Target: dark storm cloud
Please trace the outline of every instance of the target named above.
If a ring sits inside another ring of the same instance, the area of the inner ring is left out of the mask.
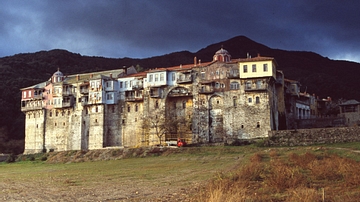
[[[196,51],[208,45],[240,35],[244,35],[269,47],[290,50],[298,50],[313,51],[332,58],[341,59],[350,59],[360,61],[360,26],[360,17],[357,10],[360,5],[358,1],[297,1],[266,1],[262,0],[244,1],[225,0],[221,1],[208,0],[200,1],[169,1],[165,0],[143,1],[130,0],[116,1],[92,1],[88,0],[80,1],[67,0],[57,1],[9,1],[3,1],[0,10],[0,41],[2,49],[0,56],[8,55],[20,52],[32,52],[44,49],[60,48],[87,55],[96,55],[108,57],[148,57],[183,50]]]

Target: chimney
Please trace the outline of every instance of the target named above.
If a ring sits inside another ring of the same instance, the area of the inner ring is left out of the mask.
[[[194,60],[194,66],[198,65],[197,64],[197,59],[195,55]]]
[[[76,77],[76,81],[79,81],[80,77],[77,73]]]
[[[110,76],[111,79],[112,77],[112,73],[111,72],[109,76]]]
[[[201,64],[201,60],[200,58],[198,63],[199,63],[200,66]]]
[[[127,76],[127,70],[126,66],[123,66],[125,76],[126,74]]]
[[[90,74],[90,78],[93,78],[93,74]]]
[[[180,68],[182,68],[182,64],[180,64]]]
[[[250,57],[248,52],[247,54],[247,58],[249,58]]]
[[[258,52],[257,57],[260,57],[260,53],[259,54]]]

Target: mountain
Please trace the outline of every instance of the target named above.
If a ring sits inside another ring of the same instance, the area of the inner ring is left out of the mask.
[[[187,51],[176,52],[160,56],[142,59],[122,58],[112,58],[83,56],[79,54],[57,49],[48,51],[42,51],[34,53],[26,53],[0,58],[0,92],[2,96],[0,100],[0,154],[5,147],[1,142],[5,142],[13,139],[18,140],[23,140],[24,136],[24,116],[20,110],[20,100],[21,96],[19,88],[27,87],[48,80],[55,71],[59,68],[65,75],[122,68],[124,66],[141,66],[144,70],[157,67],[166,67],[193,63],[195,56],[203,62],[211,61],[214,53],[222,47],[230,52],[233,58],[245,58],[247,54],[254,56],[258,54],[265,56],[274,57],[279,65],[278,69],[283,71],[286,78],[299,81],[302,85],[301,91],[306,91],[309,93],[314,93],[321,98],[329,96],[335,99],[355,99],[360,101],[360,94],[357,88],[360,84],[358,77],[360,74],[360,64],[355,62],[332,60],[312,52],[298,51],[289,51],[277,49],[273,49],[252,40],[244,36],[238,36],[225,41],[210,45],[194,53]]]

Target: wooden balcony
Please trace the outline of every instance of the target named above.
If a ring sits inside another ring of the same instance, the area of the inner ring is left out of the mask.
[[[22,112],[27,111],[39,110],[43,108],[42,106],[23,106],[25,107],[21,107],[21,111],[24,111]]]
[[[268,86],[266,85],[253,85],[249,86],[245,86],[245,91],[249,92],[252,91],[266,91]]]
[[[80,93],[83,94],[88,94],[89,93],[89,89],[87,88],[80,88]]]
[[[137,85],[133,85],[132,88],[134,90],[138,90],[143,89],[143,84],[139,84]]]
[[[202,86],[199,90],[199,94],[210,94],[215,92],[214,87],[206,86]]]
[[[130,102],[132,102],[143,101],[143,97],[141,96],[136,96],[138,97],[132,96],[127,96],[126,98],[125,96],[125,101]]]
[[[191,91],[190,91],[186,89],[175,89],[171,91],[170,91],[168,95],[170,97],[181,97],[192,96],[192,95]]]
[[[22,101],[21,106],[21,111],[29,111],[42,109],[44,107],[41,101]]]
[[[177,83],[180,83],[178,84],[183,83],[191,83],[192,82],[192,78],[191,75],[184,75],[177,78]]]
[[[233,73],[227,73],[227,78],[232,79],[240,78],[240,76],[239,72],[235,72]]]

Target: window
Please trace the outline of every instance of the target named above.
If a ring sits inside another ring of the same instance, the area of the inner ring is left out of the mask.
[[[113,98],[113,94],[111,93],[109,94],[107,94],[107,100],[112,100]]]
[[[138,110],[138,105],[135,105],[135,112],[139,111]]]
[[[154,80],[155,82],[159,81],[159,75],[157,74],[155,74],[155,79]]]
[[[52,111],[50,111],[49,114],[50,117],[52,117]]]
[[[246,73],[248,72],[247,65],[243,65],[243,72]]]
[[[95,123],[99,122],[97,121],[99,120],[95,119]]]
[[[98,112],[98,107],[96,106],[95,108],[95,112]]]
[[[268,71],[268,65],[267,64],[263,64],[263,71],[266,72]]]
[[[216,72],[216,75],[219,75],[220,74],[218,69]]]
[[[252,72],[256,72],[256,64],[253,64],[252,67]]]
[[[125,81],[125,88],[128,88],[128,81]]]
[[[252,98],[248,98],[248,102],[251,103],[252,103]]]
[[[23,92],[23,97],[26,98],[26,91]]]
[[[122,119],[122,123],[124,126],[125,122],[125,119]]]
[[[186,101],[183,101],[182,106],[184,110],[186,107]]]
[[[256,83],[256,87],[257,89],[261,89],[262,85],[262,81],[261,80],[257,80]]]
[[[201,72],[200,75],[201,73],[201,79],[205,79],[205,72]]]
[[[231,82],[230,87],[230,89],[234,90],[235,89],[239,89],[239,83],[237,82]]]
[[[259,104],[260,103],[260,99],[258,95],[256,98],[256,104]]]
[[[219,83],[215,83],[215,88],[219,88],[220,86],[220,84]]]
[[[152,82],[153,78],[153,75],[149,75],[149,82]]]
[[[252,82],[250,81],[246,81],[246,89],[251,89],[252,87]]]
[[[132,81],[129,82],[129,87],[132,87]]]
[[[120,88],[123,88],[123,82],[120,82]]]
[[[257,126],[255,127],[260,128],[260,124],[261,123],[257,122]]]
[[[176,75],[175,73],[172,73],[172,81],[175,81]]]
[[[237,105],[237,98],[235,96],[233,99],[233,106],[236,107]]]
[[[127,106],[127,111],[130,112],[131,111],[131,107],[129,106]]]
[[[161,73],[160,76],[160,81],[164,81],[164,73]]]
[[[155,108],[158,108],[159,106],[159,104],[157,100],[156,100],[155,104]]]

